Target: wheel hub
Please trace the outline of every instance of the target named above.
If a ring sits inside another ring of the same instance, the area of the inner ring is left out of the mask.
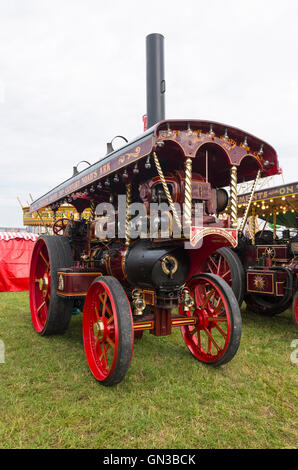
[[[47,277],[43,277],[38,280],[39,288],[41,290],[43,290],[44,286],[47,286],[48,285],[48,281]]]
[[[101,342],[104,338],[105,336],[105,325],[103,320],[101,319],[99,319],[95,324],[94,322],[93,328],[93,332],[95,337],[97,337]]]
[[[210,315],[208,315],[207,311],[203,309],[197,309],[195,312],[196,317],[197,315],[198,321],[198,329],[206,329],[210,324],[208,318],[210,318]]]
[[[43,277],[42,277],[37,280],[39,289],[42,293],[43,297],[47,297],[46,296],[48,292],[49,286],[49,279],[47,273],[45,273]]]

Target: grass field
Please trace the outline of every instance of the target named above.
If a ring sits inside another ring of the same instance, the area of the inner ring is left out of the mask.
[[[27,292],[0,294],[0,339],[5,343],[5,363],[0,363],[0,448],[150,448],[154,449],[201,448],[297,448],[297,365],[290,362],[291,343],[298,335],[289,312],[271,319],[257,316],[243,311],[243,333],[239,351],[230,363],[218,369],[206,366],[193,359],[184,344],[178,328],[170,337],[157,338],[147,333],[135,345],[133,359],[125,380],[115,387],[106,388],[96,383],[89,371],[85,358],[82,341],[82,316],[73,316],[67,334],[59,337],[41,338],[34,332],[31,323]]]

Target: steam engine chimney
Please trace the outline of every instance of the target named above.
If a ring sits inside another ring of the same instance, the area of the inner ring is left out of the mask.
[[[149,128],[158,122],[165,119],[165,89],[164,66],[164,36],[160,34],[155,33],[147,36],[146,39],[146,66],[147,100],[147,128]]]

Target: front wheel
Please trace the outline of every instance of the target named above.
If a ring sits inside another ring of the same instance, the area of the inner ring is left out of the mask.
[[[94,377],[102,384],[107,386],[116,384],[123,380],[129,367],[133,349],[133,323],[131,310],[129,302],[123,288],[116,278],[109,276],[102,276],[95,279],[88,290],[84,305],[83,318],[83,336],[85,352],[89,367]]]
[[[242,323],[239,305],[232,290],[225,281],[218,276],[213,274],[205,273],[193,277],[188,282],[186,287],[193,302],[193,305],[187,314],[197,317],[197,325],[181,326],[181,332],[186,344],[192,355],[199,361],[217,366],[222,365],[228,362],[235,356],[240,344]],[[180,313],[183,313],[182,306]]]

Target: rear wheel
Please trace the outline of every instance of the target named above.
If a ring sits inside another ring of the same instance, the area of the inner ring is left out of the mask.
[[[118,280],[110,276],[103,276],[95,279],[89,289],[85,300],[83,316],[83,334],[85,353],[89,367],[94,377],[102,384],[107,386],[119,383],[126,375],[131,359],[133,348],[133,323],[130,305],[124,290]]]
[[[247,309],[257,314],[265,316],[272,317],[283,312],[289,308],[291,304],[291,299],[286,300],[286,301],[282,298],[271,296],[266,295],[249,293],[245,296],[245,301],[247,305]]]
[[[292,317],[293,321],[298,329],[298,291],[297,291],[294,296],[292,306]]]
[[[213,274],[200,274],[190,279],[186,286],[193,301],[193,305],[188,312],[189,315],[197,317],[197,324],[188,326],[181,327],[181,331],[187,347],[195,358],[202,362],[218,366],[227,363],[233,358],[237,351],[240,343],[242,323],[240,309],[238,303],[232,290],[221,278]],[[180,313],[185,314],[181,304],[180,309]]]
[[[32,254],[30,268],[29,291],[31,315],[33,325],[35,330],[41,335],[59,334],[64,333],[68,326],[71,317],[73,306],[73,300],[59,297],[56,292],[57,288],[57,273],[59,269],[72,266],[72,256],[70,244],[68,240],[61,236],[54,236],[42,235],[36,242]]]
[[[240,306],[242,304],[245,292],[245,274],[243,266],[237,254],[233,252],[231,248],[227,247],[224,247],[219,249],[208,257],[206,261],[204,271],[212,273],[217,275],[224,279],[232,289]]]

